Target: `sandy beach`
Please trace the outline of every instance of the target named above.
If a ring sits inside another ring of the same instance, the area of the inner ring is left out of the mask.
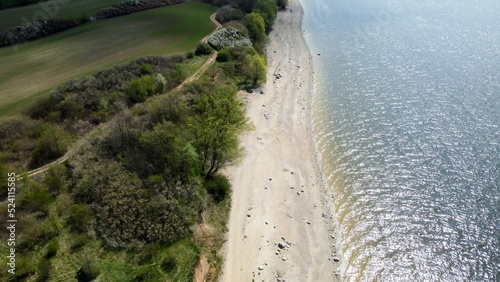
[[[335,232],[329,207],[330,197],[326,192],[316,160],[310,132],[310,109],[313,81],[313,72],[311,55],[301,32],[302,8],[297,0],[290,0],[288,10],[279,12],[274,29],[269,36],[267,51],[268,72],[266,84],[260,89],[251,94],[243,93],[248,105],[248,114],[257,129],[241,137],[245,150],[245,154],[241,163],[226,170],[233,187],[228,237],[224,248],[225,260],[221,281],[339,281],[337,271],[339,264],[334,243]]]

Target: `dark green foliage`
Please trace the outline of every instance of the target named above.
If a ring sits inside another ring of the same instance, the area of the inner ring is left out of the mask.
[[[121,111],[133,102],[128,100],[126,95],[121,95],[130,91],[130,85],[132,81],[141,79],[143,72],[142,65],[146,64],[151,66],[155,73],[161,73],[165,74],[174,71],[178,68],[178,64],[184,60],[183,56],[172,56],[167,58],[158,56],[149,56],[134,60],[124,65],[118,65],[111,68],[99,71],[90,76],[70,80],[63,85],[52,91],[49,97],[42,99],[29,110],[29,115],[34,118],[47,118],[51,113],[60,112],[60,121],[67,119],[81,118],[88,116],[93,112],[98,112],[102,110],[103,99],[108,102],[110,111],[115,112]],[[167,89],[174,88],[180,83],[172,78],[166,77],[167,81]]]
[[[261,15],[265,23],[265,28],[267,34],[271,31],[274,24],[275,19],[277,15],[278,9],[274,0],[257,0],[253,10],[253,13],[257,13]]]
[[[141,251],[137,256],[137,262],[139,265],[143,265],[151,263],[157,256],[159,252],[160,248],[159,244],[157,243],[151,243],[144,246]]]
[[[34,260],[30,257],[24,256],[16,256],[16,274],[14,279],[14,277],[8,280],[11,281],[26,281],[26,278],[31,275],[35,274],[36,270],[36,266],[33,261]],[[4,273],[6,273],[6,269]]]
[[[141,64],[142,74],[146,75],[153,74],[155,72],[152,66],[146,63]]]
[[[230,6],[225,6],[223,7],[222,7],[218,10],[216,15],[216,19],[219,23],[223,24],[227,22],[231,21],[234,19],[233,14],[233,8]]]
[[[57,230],[54,226],[52,222],[47,220],[41,224],[29,226],[28,228],[24,229],[22,234],[20,238],[20,243],[15,245],[17,246],[16,250],[23,253],[24,252],[31,251],[35,245],[42,244],[46,243],[48,241],[52,238],[57,235]]]
[[[156,79],[150,76],[146,75],[140,78],[139,80],[135,80],[130,83],[129,98],[130,96],[131,101],[135,103],[142,102],[148,98],[156,93]]]
[[[73,27],[79,24],[75,21],[67,19],[44,19],[46,20],[29,23],[25,23],[21,25],[11,28],[0,35],[3,38],[2,45],[11,45],[23,43],[29,41],[34,40],[43,36],[56,33]]]
[[[7,0],[4,0],[0,1],[0,10],[5,9],[23,6],[33,4],[40,2],[49,1],[47,0]]]
[[[43,181],[43,182],[47,187],[49,191],[55,194],[58,194],[61,190],[64,184],[65,179],[66,175],[66,167],[62,164],[57,164],[52,166],[48,169],[48,170]]]
[[[84,24],[90,21],[90,19],[87,15],[83,15],[81,16],[77,19],[78,24],[79,23],[80,24]]]
[[[288,4],[288,0],[275,0],[275,2],[279,9],[282,10],[286,9],[286,8]]]
[[[92,281],[98,277],[100,272],[98,267],[96,266],[95,261],[90,259],[86,257],[86,258],[83,259],[82,265],[75,278],[80,282],[88,282]]]
[[[41,258],[38,264],[37,269],[37,277],[36,281],[38,282],[42,282],[49,281],[50,276],[52,269],[52,265],[49,259],[45,258]]]
[[[125,1],[112,7],[102,9],[96,12],[96,19],[103,19],[110,18],[132,13],[154,8],[181,3],[184,1],[180,0],[142,0],[138,1],[130,0],[132,1]],[[132,3],[126,3],[130,2]]]
[[[204,186],[207,191],[213,198],[216,202],[220,202],[222,201],[229,195],[231,186],[228,179],[221,175],[214,175],[214,176],[204,181]]]
[[[58,241],[58,237],[54,238],[48,243],[46,253],[44,257],[48,259],[49,259],[55,256],[57,253],[60,247]]]
[[[72,239],[70,247],[70,249],[73,253],[74,252],[78,250],[84,246],[87,243],[88,239],[87,235],[85,234],[74,234],[73,236],[72,234]]]
[[[177,267],[177,263],[175,257],[169,252],[162,261],[160,265],[161,269],[166,272],[170,272],[174,271]]]
[[[92,217],[89,209],[86,205],[75,204],[70,206],[70,214],[66,222],[66,223],[70,228],[73,231],[78,232],[82,232],[86,231],[88,225]]]
[[[195,51],[195,55],[199,56],[203,55],[207,55],[211,53],[212,51],[212,49],[208,43],[206,43],[200,42],[202,43],[198,43],[198,44]]]
[[[20,199],[22,206],[28,209],[33,212],[41,212],[45,215],[48,215],[49,211],[49,206],[54,200],[51,194],[44,185],[39,184],[32,182],[23,188],[25,191],[23,196]]]
[[[239,9],[233,9],[232,12],[232,19],[235,20],[241,20],[242,18],[242,11]]]
[[[8,173],[11,172],[4,163],[4,159],[3,154],[0,153],[0,197],[3,197],[7,195],[8,193],[8,183],[9,185],[8,178]]]
[[[36,146],[32,153],[33,159],[36,164],[41,164],[48,160],[55,159],[61,156],[66,152],[71,140],[71,136],[59,125],[48,125],[36,142]]]
[[[142,266],[136,269],[134,281],[161,281],[162,275],[158,268],[156,266],[152,265],[148,265],[146,266]]]
[[[256,2],[256,0],[241,0],[239,7],[240,7],[243,12],[247,13],[251,13],[253,9]]]
[[[218,52],[216,60],[219,62],[227,62],[229,60],[230,56],[229,51],[224,49]]]
[[[187,59],[191,59],[194,58],[194,52],[192,51],[190,51],[186,53],[186,57]]]

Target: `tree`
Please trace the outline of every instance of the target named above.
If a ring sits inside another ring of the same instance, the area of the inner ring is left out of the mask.
[[[54,200],[50,193],[45,186],[38,184],[34,182],[31,182],[28,187],[24,188],[27,190],[27,194],[23,197],[21,201],[23,205],[32,211],[36,212],[39,211],[48,216],[49,210],[49,206]]]
[[[288,0],[276,0],[276,4],[280,10],[282,10],[286,9],[286,8],[288,4]]]
[[[36,162],[41,163],[46,160],[53,159],[57,158],[63,155],[67,150],[70,144],[71,138],[70,134],[65,131],[61,126],[56,124],[52,125],[49,125],[43,132],[40,137],[36,142],[36,146],[32,153],[33,157]]]
[[[148,98],[156,93],[156,84],[157,80],[153,77],[147,75],[143,75],[139,80],[135,80],[130,83],[129,95],[132,102],[142,102]]]
[[[247,15],[246,19],[245,24],[249,32],[250,37],[254,43],[256,42],[260,43],[264,43],[266,40],[265,28],[265,24],[264,20],[260,14],[254,13],[252,13]]]
[[[212,49],[208,43],[206,43],[200,42],[202,43],[198,43],[195,51],[195,55],[199,56],[203,55],[207,55],[211,53],[212,51]]]
[[[197,148],[200,159],[202,176],[209,178],[215,174],[224,165],[236,162],[241,156],[243,148],[239,146],[238,134],[253,128],[245,114],[245,106],[243,102],[237,98],[237,90],[231,86],[223,85],[217,88],[215,92],[201,96],[195,108],[200,114],[189,119],[188,122],[194,137],[193,146]]]
[[[250,81],[254,87],[258,86],[262,82],[266,80],[266,74],[267,70],[266,65],[264,58],[256,54],[254,55],[247,55],[245,58],[245,65],[244,69],[245,71],[245,75]]]
[[[271,30],[274,24],[275,19],[277,15],[278,9],[274,0],[258,0],[255,5],[253,11],[255,13],[257,13],[261,15],[265,23],[265,29],[268,34]]]

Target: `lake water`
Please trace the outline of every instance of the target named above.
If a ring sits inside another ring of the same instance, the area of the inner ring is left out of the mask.
[[[332,191],[339,232],[338,241],[342,258],[342,273],[348,280],[411,281],[500,281],[500,1],[439,0],[301,0],[305,12],[303,26],[305,37],[314,59],[315,78],[312,121],[315,140],[325,178]]]

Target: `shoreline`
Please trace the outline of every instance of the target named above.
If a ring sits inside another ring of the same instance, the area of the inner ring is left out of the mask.
[[[266,48],[268,65],[267,80],[260,90],[250,94],[241,92],[247,103],[247,114],[257,129],[241,137],[241,143],[245,148],[244,157],[239,165],[226,169],[225,172],[233,186],[231,209],[228,226],[227,241],[222,251],[226,256],[220,281],[274,281],[278,278],[285,281],[340,281],[339,263],[334,238],[336,233],[328,190],[324,186],[324,182],[314,148],[311,120],[313,81],[313,66],[312,57],[302,33],[303,8],[298,0],[290,0],[287,10],[278,12],[274,29],[269,35],[269,43]],[[277,246],[281,241],[286,243],[284,249]]]

